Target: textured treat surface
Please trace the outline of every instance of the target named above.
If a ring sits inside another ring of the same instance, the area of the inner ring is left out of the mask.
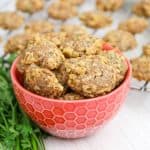
[[[124,78],[127,68],[125,63],[123,60],[123,64],[118,64],[122,61],[118,61],[118,59],[122,57],[115,58],[116,53],[112,52],[108,55],[103,52],[104,53],[100,55],[90,56],[84,56],[82,57],[69,59],[64,62],[60,70],[61,70],[62,76],[64,76],[66,79],[68,86],[73,90],[85,96],[86,97],[95,97],[99,95],[103,95],[111,91],[119,84],[123,75]],[[124,65],[123,67],[120,65]],[[108,52],[107,52],[105,53],[110,53]]]
[[[0,28],[11,30],[17,29],[18,28],[23,24],[24,20],[24,18],[15,12],[0,12]]]
[[[106,11],[114,11],[120,8],[123,4],[123,0],[96,0],[96,4],[98,9]]]
[[[133,10],[134,13],[140,16],[150,17],[150,1],[148,0],[141,0],[141,1],[134,5]]]
[[[53,23],[52,25],[50,22],[46,21],[42,21],[38,20],[40,21],[33,21],[29,23],[25,26],[25,31],[28,33],[39,33],[52,32],[54,29]]]
[[[45,38],[40,35],[36,35],[33,39],[28,45],[27,49],[21,54],[19,63],[18,68],[21,71],[19,72],[24,72],[24,71],[28,65],[32,64],[36,64],[42,67],[44,67],[53,70],[53,69],[57,69],[63,62],[64,61],[64,57],[61,51],[57,48],[55,44],[49,41]]]
[[[77,15],[77,10],[75,6],[69,3],[65,2],[55,2],[53,3],[49,6],[48,11],[49,16],[56,19],[65,20],[72,17]]]
[[[71,36],[73,37],[68,37],[64,42],[61,47],[61,49],[63,53],[65,56],[65,57],[69,58],[74,57],[79,57],[85,55],[89,55],[98,54],[102,49],[102,48],[104,41],[102,39],[95,37],[91,35],[83,34],[75,34],[73,35]]]
[[[28,43],[32,38],[32,36],[28,34],[23,34],[25,33],[21,34],[18,34],[11,37],[10,37],[5,45],[5,52],[8,53],[12,53],[18,51],[22,51],[26,49]]]
[[[85,25],[89,27],[94,28],[96,29],[105,27],[111,24],[112,22],[112,20],[110,16],[107,16],[102,13],[103,12],[95,11],[87,11],[89,12],[85,12],[80,15],[80,19]]]
[[[59,97],[63,92],[63,87],[59,82],[56,77],[54,73],[53,74],[50,70],[43,68],[41,68],[33,64],[31,64],[27,69],[25,72],[25,77],[24,84],[27,89],[33,92],[42,96],[51,97],[51,98],[55,97]]]
[[[113,46],[117,47],[122,51],[124,51],[135,48],[137,44],[136,41],[135,37],[130,33],[126,31],[118,30],[114,30],[110,31],[105,35],[103,39],[105,39],[103,40],[109,43]]]
[[[131,17],[125,21],[123,21],[123,22],[119,24],[119,29],[130,32],[130,33],[134,34],[143,32],[144,30],[148,28],[148,21],[145,19],[140,17],[136,17],[134,16],[132,17]]]
[[[31,13],[31,14],[41,10],[42,8],[43,10],[44,4],[44,0],[17,0],[16,6],[18,10],[22,10],[20,11]]]

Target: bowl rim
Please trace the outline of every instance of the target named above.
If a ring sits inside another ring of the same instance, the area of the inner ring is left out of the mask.
[[[99,100],[106,99],[110,96],[113,95],[119,91],[124,85],[127,81],[131,79],[132,69],[131,65],[128,59],[124,56],[128,67],[128,69],[126,73],[125,77],[122,83],[115,89],[109,93],[105,95],[92,98],[83,99],[70,101],[71,100],[64,100],[49,98],[38,95],[32,92],[31,92],[23,87],[19,82],[15,74],[16,72],[16,65],[19,59],[19,55],[14,61],[11,67],[10,72],[11,77],[13,85],[13,88],[15,83],[19,89],[20,88],[24,93],[27,93],[27,95],[30,95],[38,99],[41,99],[45,101],[49,101],[63,103],[82,103],[86,102],[95,101]]]

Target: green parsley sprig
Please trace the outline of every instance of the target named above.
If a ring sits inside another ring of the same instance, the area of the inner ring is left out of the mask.
[[[11,54],[11,55],[4,57],[0,57],[0,150],[45,150],[44,143],[43,145],[42,133],[38,127],[30,121],[28,117],[26,115],[20,108],[16,100],[15,96],[13,92],[10,75],[9,73],[11,65],[13,61],[16,57],[16,54]]]

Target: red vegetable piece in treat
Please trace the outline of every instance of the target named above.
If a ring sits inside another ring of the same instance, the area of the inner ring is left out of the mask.
[[[104,43],[103,46],[103,50],[112,50],[113,49],[112,45],[111,45],[108,43]]]

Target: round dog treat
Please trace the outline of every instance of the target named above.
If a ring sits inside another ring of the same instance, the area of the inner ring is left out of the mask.
[[[38,21],[33,21],[29,23],[25,26],[25,31],[28,33],[43,33],[50,32],[54,31],[54,27],[52,23],[51,25],[51,23],[47,21],[43,21],[39,20],[40,21],[36,20]]]
[[[32,39],[32,35],[26,34],[22,33],[24,34],[18,34],[13,36],[8,39],[7,44],[6,42],[4,49],[5,47],[5,52],[8,53],[12,53],[18,51],[22,51],[26,49],[28,42]]]
[[[98,9],[105,11],[114,11],[120,8],[123,4],[123,0],[96,0],[96,5]]]
[[[111,24],[112,22],[112,20],[110,16],[107,16],[102,13],[103,12],[93,11],[87,11],[89,12],[84,12],[84,13],[80,15],[80,19],[85,25],[89,27],[94,28],[96,29],[105,27]]]
[[[137,15],[141,16],[150,17],[150,1],[148,0],[141,0],[141,1],[134,5],[133,10],[133,12]]]
[[[136,17],[134,16],[130,18],[123,22],[119,24],[119,29],[130,32],[130,33],[134,34],[143,32],[148,26],[148,21],[145,19],[140,17]]]
[[[150,81],[150,56],[145,56],[143,55],[139,57],[131,60],[132,65],[133,75],[136,79],[141,80]]]
[[[26,12],[31,14],[36,12],[42,10],[44,6],[44,0],[17,0],[16,5],[17,9],[21,11]]]
[[[44,37],[50,41],[56,44],[57,47],[59,48],[61,44],[65,41],[66,37],[66,33],[62,32],[48,32],[50,33],[46,32],[48,33],[43,33]]]
[[[56,77],[54,73],[47,69],[38,67],[37,65],[33,64],[32,64],[26,69],[25,73],[24,82],[25,87],[29,90],[39,95],[53,98],[61,96],[63,92],[63,87],[59,82]]]
[[[72,35],[72,37],[67,38],[61,46],[61,49],[66,58],[79,57],[85,55],[93,55],[98,54],[102,49],[102,45],[103,47],[104,41],[102,39],[95,37],[91,35],[83,34],[79,35],[75,34],[77,35]]]
[[[136,41],[135,37],[130,33],[126,31],[118,30],[114,30],[110,31],[105,35],[103,39],[105,39],[103,40],[111,44],[112,46],[117,47],[122,51],[124,51],[135,48],[137,44]]]
[[[0,28],[11,30],[17,29],[18,28],[23,24],[24,20],[24,18],[15,12],[0,12]]]
[[[71,3],[73,5],[80,5],[86,0],[62,0],[60,1]]]
[[[31,64],[36,64],[40,66],[51,70],[56,69],[63,63],[64,59],[64,57],[61,51],[57,48],[55,44],[49,41],[41,35],[35,35],[33,39],[28,45],[28,46],[25,51],[22,52],[20,58],[19,62],[18,69],[20,72],[24,72],[27,66]]]
[[[81,100],[86,98],[74,92],[69,92],[71,93],[67,93],[61,97],[60,98],[60,99],[65,100]]]
[[[144,55],[149,56],[150,56],[150,44],[148,44],[143,47],[143,51]]]
[[[69,18],[73,17],[77,15],[77,11],[76,6],[72,5],[71,4],[66,2],[61,2],[61,1],[59,2],[55,2],[50,5],[48,9],[48,12],[49,16],[55,19],[65,20]]]
[[[116,61],[112,66],[110,63],[110,59],[104,55],[94,55],[92,56],[86,56],[75,58],[67,59],[63,64],[61,67],[60,71],[62,71],[62,75],[65,75],[68,86],[74,91],[86,97],[95,97],[101,95],[103,95],[113,90],[118,84],[119,81],[120,83],[120,78],[118,82],[118,72],[114,66],[119,66],[119,64],[115,65],[114,64],[119,62]]]
[[[65,32],[68,36],[72,36],[74,34],[88,34],[88,32],[86,28],[84,26],[80,25],[76,25],[64,24],[66,25],[62,25],[60,30],[63,32]]]

